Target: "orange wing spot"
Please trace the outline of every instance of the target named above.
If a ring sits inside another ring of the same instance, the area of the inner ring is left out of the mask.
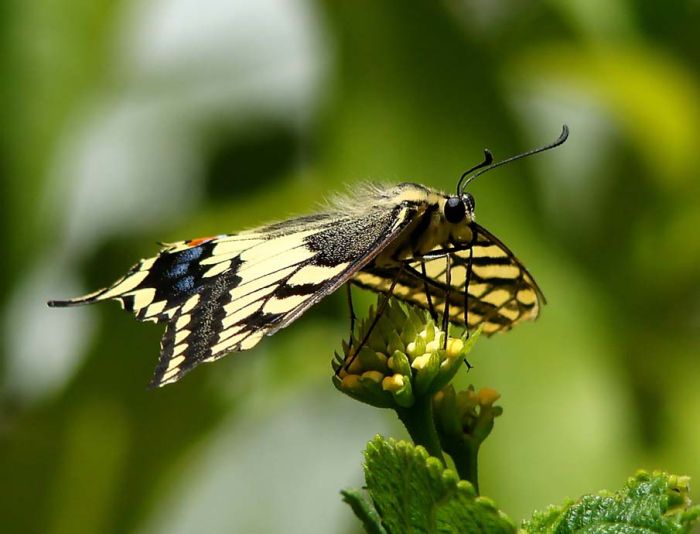
[[[187,245],[192,246],[190,247],[195,247],[202,244],[212,240],[215,239],[215,236],[211,236],[209,237],[205,237],[193,239],[186,241]]]

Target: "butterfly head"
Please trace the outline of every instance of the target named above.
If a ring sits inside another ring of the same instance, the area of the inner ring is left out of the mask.
[[[447,221],[454,224],[459,223],[465,220],[471,221],[474,217],[475,201],[473,196],[470,193],[466,192],[462,194],[448,197],[444,205],[444,216]]]

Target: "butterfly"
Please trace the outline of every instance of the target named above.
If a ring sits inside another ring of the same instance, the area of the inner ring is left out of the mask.
[[[115,299],[139,320],[166,324],[160,356],[150,387],[159,387],[176,381],[200,363],[214,361],[231,352],[249,350],[266,337],[291,324],[316,302],[348,283],[424,308],[436,317],[470,329],[480,327],[486,335],[508,330],[520,322],[537,318],[544,296],[528,270],[500,240],[475,221],[475,198],[463,189],[476,177],[505,163],[561,145],[569,137],[566,125],[555,142],[496,163],[487,149],[483,162],[462,174],[453,196],[419,184],[407,183],[387,187],[364,185],[348,195],[335,199],[320,213],[293,218],[245,231],[166,244],[156,257],[141,260],[112,285],[79,298],[48,301],[50,307],[65,307]]]

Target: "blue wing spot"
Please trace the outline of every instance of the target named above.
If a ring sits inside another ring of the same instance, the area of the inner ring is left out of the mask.
[[[179,292],[184,293],[188,293],[192,291],[194,287],[194,276],[187,276],[175,282],[175,289]]]
[[[203,252],[203,246],[198,246],[183,251],[178,253],[175,261],[178,263],[185,263],[190,262],[197,259],[201,256]]]
[[[178,278],[186,274],[189,268],[189,263],[176,263],[164,274],[169,278]]]

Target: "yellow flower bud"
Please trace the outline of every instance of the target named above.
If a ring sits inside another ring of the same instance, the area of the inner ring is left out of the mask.
[[[397,373],[391,376],[385,377],[382,382],[382,388],[386,391],[391,391],[396,392],[403,388],[404,384],[404,379],[403,375]]]
[[[464,343],[461,339],[457,338],[449,338],[447,344],[447,358],[453,358],[459,356],[464,347]]]
[[[351,356],[352,360],[350,364],[346,368],[347,372],[353,374],[360,374],[363,370],[363,366],[361,361],[357,354],[353,351]]]
[[[441,346],[439,342],[439,339],[434,339],[426,344],[426,352],[433,352],[438,350],[442,347]]]
[[[357,375],[353,374],[348,374],[342,379],[341,383],[341,387],[350,391],[360,389],[362,387],[359,380],[361,378]]]
[[[415,358],[414,359],[411,365],[411,367],[417,370],[420,370],[424,368],[428,363],[430,359],[431,354],[427,353],[429,354],[424,354]]]
[[[377,383],[378,383],[382,382],[384,378],[384,374],[378,371],[366,371],[361,375],[363,379],[364,378],[369,379]]]
[[[495,389],[489,388],[481,388],[478,393],[479,404],[487,406],[493,405],[501,396]]]

